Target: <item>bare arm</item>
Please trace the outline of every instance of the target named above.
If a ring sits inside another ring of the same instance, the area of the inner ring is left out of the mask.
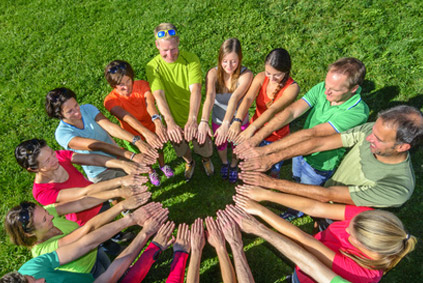
[[[224,283],[235,283],[236,281],[235,271],[233,266],[230,260],[228,253],[226,249],[226,245],[225,238],[218,224],[214,221],[212,217],[208,216],[205,220],[207,228],[207,239],[210,245],[214,247],[216,250],[222,275],[222,279]]]
[[[96,117],[95,116],[95,121],[107,132],[112,136],[130,142],[132,142],[135,136],[125,130],[118,125],[112,122],[108,119],[101,113],[98,113]],[[158,154],[156,150],[152,148],[152,147],[141,140],[137,140],[134,144],[139,149],[142,154],[148,155],[154,158],[158,158]]]
[[[314,217],[327,218],[338,220],[344,220],[345,209],[345,205],[322,202],[312,199],[284,193],[275,192],[258,187],[255,187],[246,185],[236,186],[236,191],[238,194],[234,196],[235,203],[244,202],[249,198],[258,202],[264,201],[268,201],[280,204],[286,207],[292,208],[296,210],[302,211],[307,214]]]
[[[76,200],[82,197],[86,196],[90,196],[98,193],[107,191],[116,188],[120,186],[139,186],[147,182],[147,178],[139,175],[127,175],[129,176],[121,177],[101,182],[89,185],[85,187],[70,188],[61,190],[59,192],[56,199],[56,203],[59,203]]]
[[[222,228],[222,231],[231,247],[234,260],[237,277],[239,282],[254,282],[254,280],[243,249],[243,245],[241,233],[237,225],[231,217],[224,211],[219,210],[217,213],[219,223]]]
[[[251,124],[249,126],[246,130],[241,133],[235,141],[235,143],[240,143],[244,141],[253,136],[256,130],[259,129],[266,123],[270,120],[278,113],[279,113],[294,102],[297,97],[300,90],[298,84],[291,84],[284,92],[283,96],[278,99]]]
[[[239,205],[239,207],[248,213],[259,216],[261,218],[278,231],[288,237],[302,245],[304,248],[315,256],[327,266],[331,268],[335,256],[335,252],[330,249],[312,236],[306,233],[296,226],[288,222],[272,212],[265,207],[252,200],[248,200],[248,201],[244,203]]]
[[[198,126],[197,121],[198,114],[201,102],[201,84],[197,83],[195,83],[189,86],[189,87],[191,95],[190,96],[190,106],[189,110],[188,119],[185,125],[184,130],[184,136],[186,141],[191,141],[192,139],[197,137]]]
[[[249,171],[240,173],[240,179],[242,179],[244,183],[255,186],[260,186],[274,189],[287,194],[295,195],[313,199],[322,202],[327,202],[331,201],[346,204],[354,204],[352,200],[347,186],[334,186],[326,187],[302,184],[285,180],[272,178],[262,173]]]
[[[166,127],[162,124],[162,119],[155,119],[153,122],[155,126],[155,134],[159,137],[160,141],[162,144],[166,143],[169,139],[167,135],[167,131]],[[145,95],[147,108],[147,112],[149,113],[150,117],[153,117],[155,115],[160,115],[155,105],[155,100],[151,92],[152,91],[148,91],[143,95]]]
[[[197,139],[200,144],[204,144],[207,135],[212,136],[212,132],[208,123],[211,111],[214,104],[216,94],[216,90],[215,85],[217,77],[216,76],[216,72],[215,68],[211,68],[207,74],[206,79],[206,98],[203,105],[202,114],[200,123],[198,127],[198,139]]]
[[[202,251],[204,247],[205,243],[204,229],[203,224],[203,220],[199,218],[196,219],[191,228],[191,256],[188,269],[187,278],[187,283],[196,283],[200,282],[200,275],[199,275],[201,259]]]

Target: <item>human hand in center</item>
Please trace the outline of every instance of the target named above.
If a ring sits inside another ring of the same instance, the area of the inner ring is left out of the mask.
[[[192,140],[193,138],[197,138],[198,126],[197,122],[196,117],[190,117],[185,125],[184,130],[184,137],[187,142],[193,141]]]
[[[161,250],[162,251],[166,250],[169,246],[175,242],[175,238],[171,235],[175,227],[175,223],[172,221],[168,221],[160,227],[157,233],[153,239],[152,242],[154,242]]]
[[[189,253],[190,251],[190,233],[189,228],[187,224],[183,223],[184,224],[179,224],[178,229],[177,236],[175,241],[173,247],[174,252],[182,251],[183,252]]]

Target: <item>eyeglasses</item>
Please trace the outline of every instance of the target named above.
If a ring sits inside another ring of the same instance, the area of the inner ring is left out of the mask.
[[[168,29],[170,30],[161,30],[157,33],[156,38],[159,39],[163,38],[167,35],[166,34],[170,36],[176,36],[176,30],[172,29]]]
[[[23,230],[26,232],[27,232],[27,225],[28,225],[30,220],[28,208],[30,207],[30,204],[28,203],[21,203],[20,205],[22,209],[19,215],[19,221],[21,222]]]
[[[115,66],[111,68],[110,68],[108,72],[111,74],[115,74],[118,70],[126,70],[126,68],[125,64],[120,64]]]

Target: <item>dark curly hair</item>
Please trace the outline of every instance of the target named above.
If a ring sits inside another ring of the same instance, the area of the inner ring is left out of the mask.
[[[62,114],[62,105],[68,100],[72,98],[76,99],[76,95],[72,90],[65,88],[61,87],[63,88],[57,88],[50,91],[48,93],[46,97],[45,106],[46,111],[49,117],[53,118],[62,119],[64,118]]]

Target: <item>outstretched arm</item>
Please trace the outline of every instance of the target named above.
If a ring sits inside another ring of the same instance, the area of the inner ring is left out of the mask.
[[[284,236],[268,228],[259,222],[252,216],[242,211],[238,208],[233,206],[227,206],[226,209],[230,215],[237,223],[244,232],[256,235],[267,241],[298,266],[302,271],[306,273],[318,282],[323,283],[329,283],[336,275],[329,267],[325,265],[309,252],[295,242]]]
[[[200,108],[201,100],[201,84],[199,83],[195,83],[189,86],[190,94],[190,105],[188,117],[187,121],[184,128],[184,136],[185,140],[189,142],[190,141],[194,138],[197,138],[198,125],[197,122],[198,113]]]
[[[238,282],[254,282],[254,280],[243,249],[243,245],[241,233],[237,225],[229,215],[224,211],[220,210],[217,212],[219,224],[222,228],[222,231],[231,247],[234,259],[236,273],[238,278]]]
[[[201,259],[202,251],[204,247],[205,243],[204,228],[202,219],[198,218],[192,225],[191,230],[191,256],[188,269],[187,278],[187,283],[196,283],[200,282],[200,273],[199,275]]]
[[[276,192],[257,187],[246,185],[236,186],[236,191],[238,194],[233,197],[236,204],[237,203],[246,202],[249,198],[258,202],[263,201],[268,201],[280,204],[286,207],[301,211],[313,217],[326,218],[337,220],[344,220],[345,209],[345,205],[322,202],[308,198],[294,195]]]

